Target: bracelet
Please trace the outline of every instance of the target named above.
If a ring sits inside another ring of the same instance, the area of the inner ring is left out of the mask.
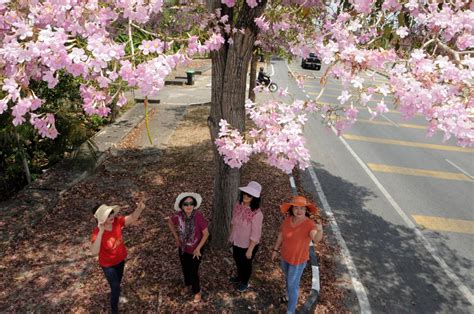
[[[277,249],[273,249],[273,251],[278,252],[280,251]]]

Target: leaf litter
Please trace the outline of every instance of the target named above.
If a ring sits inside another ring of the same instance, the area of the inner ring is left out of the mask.
[[[183,287],[181,268],[173,240],[166,226],[168,216],[172,214],[175,197],[183,191],[193,191],[203,195],[202,212],[209,221],[211,216],[214,168],[212,147],[206,122],[209,111],[209,106],[192,106],[178,126],[164,150],[143,152],[134,148],[134,137],[138,132],[133,132],[121,143],[118,153],[108,157],[92,176],[74,186],[61,196],[59,203],[35,226],[23,225],[25,236],[5,248],[0,259],[1,278],[0,287],[0,312],[24,311],[63,312],[107,312],[109,308],[109,288],[96,258],[89,253],[90,235],[96,223],[92,211],[94,206],[104,203],[125,206],[121,214],[130,214],[135,207],[134,193],[143,192],[146,198],[146,207],[137,224],[123,229],[128,253],[121,294],[128,299],[128,303],[120,305],[122,312],[216,312],[231,313],[254,312],[280,312],[286,309],[277,299],[284,294],[284,279],[278,263],[270,261],[271,251],[283,218],[279,211],[279,205],[290,198],[291,191],[286,174],[264,163],[262,157],[254,157],[243,167],[242,185],[254,179],[262,184],[262,209],[264,216],[262,239],[254,264],[249,290],[243,293],[237,292],[228,279],[236,271],[230,250],[219,250],[208,247],[204,250],[200,273],[203,298],[199,304],[192,303],[192,296],[180,293]],[[320,269],[322,290],[315,313],[347,312],[343,305],[344,291],[337,283],[335,256],[339,251],[324,240],[317,247]],[[311,268],[307,266],[301,281],[299,305],[304,303],[309,295],[311,284]]]

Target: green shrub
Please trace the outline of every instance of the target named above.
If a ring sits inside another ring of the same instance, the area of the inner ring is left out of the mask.
[[[66,156],[71,156],[74,151],[98,131],[104,125],[109,123],[109,119],[96,116],[86,116],[82,108],[80,95],[79,91],[80,80],[68,75],[60,74],[58,86],[50,90],[45,82],[35,82],[31,85],[33,90],[38,97],[44,99],[45,103],[34,113],[55,113],[56,127],[59,133],[58,137],[53,140],[40,137],[32,126],[26,123],[15,128],[11,122],[11,116],[7,113],[0,115],[0,200],[4,200],[13,195],[28,183],[27,182],[22,161],[22,150],[27,160],[32,179],[38,177],[45,169],[49,168]],[[18,136],[20,141],[17,141],[15,132]]]

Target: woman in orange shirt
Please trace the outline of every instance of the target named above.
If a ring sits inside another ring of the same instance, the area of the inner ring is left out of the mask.
[[[322,239],[323,235],[322,226],[310,219],[310,213],[317,214],[317,207],[302,196],[294,196],[291,202],[287,203],[283,203],[280,207],[281,212],[288,215],[280,227],[280,231],[272,253],[272,260],[275,260],[281,245],[281,267],[285,275],[288,300],[287,313],[295,313],[299,292],[299,285],[302,274],[309,258],[309,247],[310,241],[317,243]]]
[[[122,228],[135,222],[139,217],[145,206],[142,200],[140,200],[135,211],[131,215],[125,216],[119,216],[118,214],[120,207],[115,205],[109,206],[104,204],[98,207],[95,211],[94,217],[97,219],[98,225],[93,231],[92,236],[91,252],[99,257],[99,263],[110,286],[111,290],[111,295],[110,299],[111,305],[111,311],[113,314],[118,313],[118,307],[119,299],[125,300],[120,297],[120,287],[124,269],[127,253],[122,235]]]

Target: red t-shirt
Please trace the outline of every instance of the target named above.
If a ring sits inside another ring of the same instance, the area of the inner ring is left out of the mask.
[[[122,229],[125,224],[125,216],[120,216],[115,218],[112,224],[112,230],[110,231],[104,230],[102,237],[99,254],[99,264],[103,267],[108,267],[116,265],[123,261],[127,256],[127,252],[124,243],[122,235]],[[99,230],[97,226],[92,233],[92,243],[96,240]]]
[[[282,259],[292,265],[298,265],[309,260],[309,245],[311,240],[310,235],[311,230],[315,229],[316,225],[314,221],[308,218],[304,221],[295,227],[291,225],[291,217],[287,217],[284,221],[281,227],[282,236],[283,240],[281,250]]]

